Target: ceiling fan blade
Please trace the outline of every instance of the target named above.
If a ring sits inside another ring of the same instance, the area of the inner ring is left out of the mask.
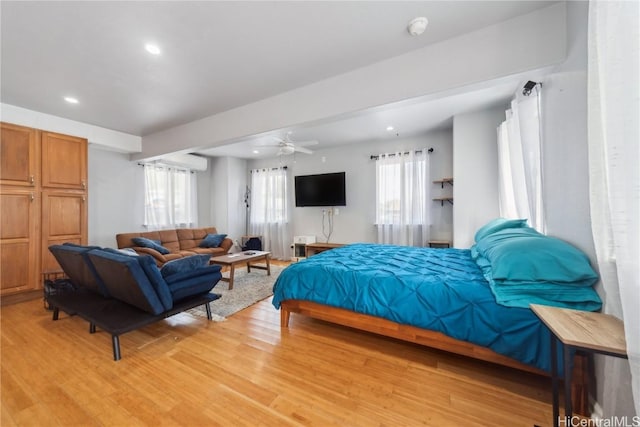
[[[294,145],[301,147],[311,146],[319,144],[320,143],[316,140],[308,140],[306,141],[294,142]]]
[[[313,151],[310,150],[302,147],[296,146],[295,145],[294,150],[297,152],[299,152],[307,154],[313,154]]]
[[[269,139],[263,140],[258,141],[252,145],[256,147],[277,147],[281,146],[281,141],[274,138],[273,140]]]

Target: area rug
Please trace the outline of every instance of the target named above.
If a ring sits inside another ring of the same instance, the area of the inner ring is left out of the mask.
[[[240,268],[235,270],[234,281],[234,286],[232,290],[228,290],[228,283],[221,281],[213,288],[212,293],[221,294],[220,298],[210,304],[213,321],[224,321],[227,317],[264,299],[267,298],[273,294],[272,288],[275,281],[284,267],[271,265],[271,275],[268,277],[265,270],[254,269],[248,274],[246,268]],[[206,312],[203,305],[187,311],[191,314],[206,317]],[[225,272],[222,277],[229,277],[229,272]]]

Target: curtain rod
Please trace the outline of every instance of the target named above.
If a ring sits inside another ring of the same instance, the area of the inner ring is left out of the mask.
[[[372,160],[378,160],[381,156],[383,157],[387,156],[392,157],[396,155],[396,153],[392,153],[388,154],[376,155],[371,155],[370,158]],[[430,148],[426,151],[429,153],[433,153],[435,149],[431,148]],[[423,153],[422,152],[423,150],[415,150],[415,154]],[[406,155],[411,154],[409,153],[411,152],[407,151],[400,154]]]

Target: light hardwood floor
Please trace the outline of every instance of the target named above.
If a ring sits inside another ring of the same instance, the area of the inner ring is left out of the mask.
[[[88,334],[88,323],[78,318],[64,315],[54,323],[40,300],[1,307],[1,425],[5,427],[17,425],[109,426],[164,425],[206,426],[212,425],[285,426],[289,425],[392,426],[527,426],[551,424],[550,388],[548,379],[313,320],[293,314],[288,331],[279,329],[279,313],[267,299],[218,323],[184,313],[121,337],[122,361],[112,361],[110,336],[104,333]]]

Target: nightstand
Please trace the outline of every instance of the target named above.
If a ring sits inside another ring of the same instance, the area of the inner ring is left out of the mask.
[[[557,341],[564,343],[563,364],[565,394],[565,425],[571,425],[572,412],[571,391],[571,350],[580,350],[588,353],[601,354],[627,359],[626,345],[623,322],[619,319],[607,314],[561,308],[541,305],[531,304],[530,308],[551,331],[551,371],[553,394],[553,427],[559,427],[559,406],[557,364]]]

